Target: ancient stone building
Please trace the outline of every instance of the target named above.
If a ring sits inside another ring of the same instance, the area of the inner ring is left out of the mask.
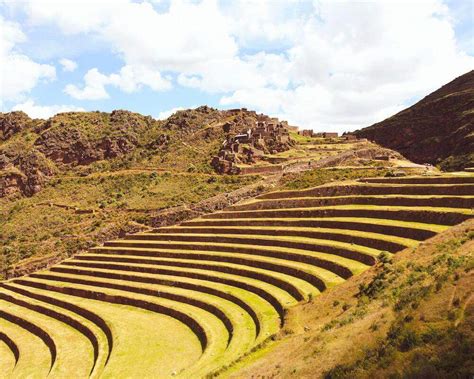
[[[238,164],[253,164],[265,154],[273,154],[287,150],[292,146],[293,142],[290,137],[287,127],[288,122],[281,122],[275,118],[242,109],[232,124],[226,124],[223,126],[224,130],[228,134],[217,156],[213,157],[211,164],[219,173],[227,173],[234,174],[239,172]],[[248,127],[249,119],[252,119],[253,126]],[[236,110],[230,110],[229,113],[233,114],[237,114]],[[232,133],[231,130],[240,130],[239,133]]]

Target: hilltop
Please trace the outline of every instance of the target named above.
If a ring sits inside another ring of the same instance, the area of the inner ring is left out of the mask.
[[[355,132],[359,136],[372,140],[383,146],[393,149],[401,153],[409,159],[420,164],[427,163],[437,165],[444,170],[452,171],[474,166],[474,70],[455,79],[429,95],[414,105],[381,122]]]
[[[59,114],[47,120],[32,120],[22,112],[0,114],[0,196],[7,196],[17,192],[29,196],[40,191],[47,181],[58,174],[86,175],[92,173],[114,171],[121,169],[150,167],[166,170],[210,172],[211,168],[208,162],[223,135],[219,122],[227,118],[226,113],[205,106],[190,110],[180,111],[164,121],[123,110],[117,110],[110,113],[100,112],[71,112]]]

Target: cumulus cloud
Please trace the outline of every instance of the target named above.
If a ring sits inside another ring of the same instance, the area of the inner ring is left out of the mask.
[[[105,86],[113,86],[119,88],[123,91],[129,93],[136,92],[145,85],[156,91],[166,90],[171,88],[171,84],[169,80],[162,77],[160,73],[144,66],[135,66],[125,65],[119,72],[108,75],[101,74],[97,68],[90,69],[85,75],[84,78],[85,85],[81,88],[72,84],[67,85],[63,91],[74,98],[80,100],[96,100],[110,98]]]
[[[16,46],[20,43],[25,42],[27,38],[17,23],[6,20],[0,15],[0,52],[0,102],[19,100],[23,96],[28,93],[41,81],[47,81],[54,80],[56,76],[55,66],[47,64],[41,64],[34,61],[27,56],[17,51]]]
[[[59,60],[59,62],[62,66],[63,71],[67,72],[71,72],[75,71],[78,66],[76,62],[66,58],[64,58]]]
[[[71,105],[54,105],[44,106],[36,104],[33,99],[28,99],[24,102],[16,105],[12,108],[12,111],[23,111],[28,114],[32,118],[37,118],[46,119],[58,113],[74,111],[79,112],[85,111],[85,108],[78,107]]]
[[[316,129],[335,129],[340,131],[349,130],[376,122],[404,108],[409,99],[418,98],[471,69],[474,65],[474,59],[463,52],[457,44],[448,8],[438,1],[420,1],[405,3],[377,2],[358,3],[320,2],[319,17],[307,21],[303,26],[302,38],[287,51],[289,69],[287,74],[293,86],[282,89],[265,87],[256,91],[243,88],[221,98],[221,105],[240,104],[277,113],[297,124]]]
[[[97,69],[88,70],[83,85],[69,84],[64,91],[77,99],[102,99],[108,97],[107,86],[114,87],[126,92],[135,92],[146,86],[158,91],[173,88],[167,74],[176,74],[177,85],[220,95],[220,105],[231,106],[240,105],[285,117],[295,124],[316,129],[348,130],[368,125],[401,109],[414,100],[474,67],[474,58],[464,52],[454,33],[454,20],[450,10],[442,0],[386,1],[359,2],[345,1],[265,1],[261,0],[231,1],[204,0],[199,2],[170,1],[169,7],[155,7],[148,1],[137,2],[125,0],[94,0],[89,8],[81,1],[70,0],[67,7],[59,1],[37,0],[22,4],[32,25],[55,24],[65,35],[82,34],[102,40],[125,64],[119,72],[105,75]]]

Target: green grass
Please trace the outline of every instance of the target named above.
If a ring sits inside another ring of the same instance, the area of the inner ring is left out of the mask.
[[[11,376],[15,365],[15,359],[14,355],[9,348],[4,342],[0,341],[0,357],[2,357],[2,359],[0,359],[0,373],[1,377],[6,377]],[[0,330],[3,330],[1,324],[0,322]]]
[[[230,263],[216,262],[206,261],[205,263],[213,266],[217,268],[227,268],[243,269],[258,274],[264,274],[292,284],[297,288],[298,288],[301,294],[306,297],[310,294],[318,294],[319,290],[304,280],[282,273],[254,267]],[[214,270],[204,269],[185,268],[181,269],[177,266],[164,266],[168,269],[170,267],[175,271],[186,272],[197,272],[207,274],[218,277],[227,277],[227,274]],[[294,304],[294,299],[282,289],[271,284],[265,283],[265,287],[273,292],[275,287],[277,290],[275,294],[289,305]],[[238,275],[231,274],[231,279],[250,283],[259,286],[262,282],[261,280],[257,280],[246,277],[242,277]],[[168,261],[198,263],[203,263],[203,260],[188,260],[173,258],[175,259],[165,259]],[[134,263],[133,266],[147,268],[154,267],[156,266],[139,263]],[[118,266],[126,268],[130,266],[130,263],[110,262]],[[158,258],[153,259],[159,264],[160,259]],[[86,261],[89,263],[100,263],[96,261]],[[69,260],[66,262],[74,262],[74,260]],[[77,263],[87,262],[82,260]],[[124,250],[130,252],[130,248]],[[152,248],[152,252],[158,250]],[[170,251],[170,249],[166,249],[166,251]]]
[[[0,377],[4,378],[15,377],[46,377],[49,371],[51,362],[50,359],[49,351],[43,341],[38,337],[19,326],[4,319],[0,318],[0,330],[13,339],[18,346],[20,355],[19,360],[11,376],[7,372],[1,371]]]
[[[302,173],[296,173],[285,175],[280,182],[278,190],[294,190],[305,189],[321,185],[333,181],[356,179],[363,177],[376,177],[385,175],[390,170],[386,169],[366,168],[368,169],[362,170],[343,169],[335,170],[331,170],[317,169],[306,171]]]
[[[209,361],[211,352],[219,356],[225,349],[226,332],[220,321],[193,307],[193,316],[201,320],[207,320],[202,325],[211,336],[208,352],[201,356],[201,346],[196,336],[186,325],[171,317],[130,306],[109,303],[102,301],[87,299],[38,289],[38,293],[43,293],[84,307],[104,318],[111,328],[114,339],[114,347],[110,359],[101,376],[106,378],[121,377],[135,377],[170,376],[173,371],[180,371],[185,368],[196,364],[201,357],[206,361],[205,356]],[[27,279],[36,282],[41,282],[50,284],[60,287],[71,287],[97,291],[97,287],[36,279]],[[113,295],[128,296],[123,291],[111,290],[99,288],[99,291]],[[151,300],[150,298],[142,295],[134,295],[133,298]],[[172,302],[163,300],[161,303],[173,306]],[[150,324],[160,326],[150,328]],[[182,305],[181,308],[191,308]],[[168,332],[173,329],[173,333]]]
[[[50,374],[53,377],[65,377],[73,373],[78,377],[87,377],[92,367],[93,359],[93,352],[92,347],[86,337],[70,326],[57,320],[37,312],[31,311],[23,307],[1,300],[0,305],[1,309],[21,317],[38,326],[48,333],[55,343],[57,350],[57,355],[56,360]],[[1,292],[23,300],[26,299],[22,296],[2,289]],[[36,300],[29,303],[37,304]],[[82,359],[76,359],[79,355]],[[45,345],[44,350],[48,351]],[[74,344],[69,343],[74,340]]]
[[[285,199],[261,199],[253,198],[239,204],[246,204],[269,203],[279,201],[307,200],[312,198],[324,200],[325,199],[342,199],[346,198],[350,199],[355,198],[410,198],[421,199],[444,198],[449,198],[453,197],[463,199],[474,199],[474,196],[470,195],[422,195],[412,194],[414,195],[406,194],[392,194],[370,195],[366,195],[355,194],[351,195],[329,196],[316,196],[294,197],[289,198]]]
[[[95,249],[90,253],[85,254],[82,256],[94,256],[94,252],[100,253],[101,250],[123,251],[129,255],[117,255],[121,257],[139,258],[133,255],[133,251],[146,251],[151,253],[151,257],[146,258],[158,262],[161,260],[170,260],[178,262],[184,262],[188,259],[172,258],[160,258],[159,254],[160,250],[174,252],[178,254],[184,250],[188,253],[193,255],[204,254],[218,257],[220,256],[245,258],[252,261],[256,265],[260,262],[273,263],[288,267],[296,268],[302,271],[310,273],[324,281],[328,287],[343,282],[341,277],[326,269],[295,261],[291,261],[284,259],[247,254],[219,252],[219,247],[229,246],[248,247],[247,245],[216,243],[204,243],[208,246],[215,246],[215,251],[209,251],[168,249],[164,248],[131,248],[125,247],[121,248],[117,247]],[[264,251],[277,251],[281,252],[306,255],[320,258],[340,264],[352,270],[359,272],[367,266],[349,259],[329,254],[315,252],[298,249],[283,248],[277,247],[256,246],[252,245],[252,248],[258,249]],[[213,264],[221,264],[220,262],[208,261]],[[107,257],[112,259],[113,254],[107,254]],[[206,260],[197,258],[201,263]],[[152,255],[156,252],[156,256]],[[194,243],[189,244],[194,246]]]
[[[202,292],[175,287],[152,284],[136,283],[130,284],[129,282],[121,280],[104,279],[94,278],[95,279],[86,278],[93,283],[88,285],[94,288],[96,282],[98,290],[107,292],[111,289],[100,285],[101,283],[106,285],[109,283],[127,285],[137,289],[151,289],[157,294],[156,298],[150,297],[151,300],[156,300],[161,298],[160,293],[169,293],[183,296],[190,299],[195,299],[214,306],[219,309],[228,317],[232,324],[234,333],[230,344],[227,348],[225,354],[237,356],[245,352],[252,347],[256,337],[255,330],[255,326],[249,314],[235,304],[227,300],[208,294]],[[72,278],[85,279],[83,276],[70,274],[55,275],[57,282],[62,282],[62,278]],[[143,296],[131,291],[122,291],[135,298]],[[185,305],[183,306],[188,309],[188,314],[194,314],[193,306]],[[64,286],[76,286],[76,284],[65,281]],[[173,301],[167,301],[172,303]]]
[[[212,237],[223,237],[239,239],[245,239],[249,238],[256,241],[267,241],[270,243],[266,246],[274,248],[276,246],[272,246],[271,241],[281,241],[299,243],[304,243],[310,245],[318,245],[331,246],[343,249],[348,249],[377,257],[380,252],[379,250],[364,246],[350,243],[335,241],[329,239],[302,237],[298,236],[260,235],[230,234],[213,234]],[[179,243],[192,244],[198,246],[202,244],[221,246],[227,246],[226,243],[217,242],[171,241],[167,241],[159,240],[160,243],[164,242],[172,244],[175,243]],[[168,233],[164,235],[159,234],[165,238],[168,236],[186,236],[190,234]],[[244,243],[232,243],[233,246],[247,246],[254,247],[252,243],[242,242]],[[154,243],[156,241],[147,241],[130,239],[125,242],[135,242],[139,243],[146,242]],[[209,234],[197,233],[192,236],[198,236],[209,237]],[[263,245],[255,244],[259,247]]]
[[[267,293],[271,293],[283,306],[288,307],[296,305],[296,300],[284,290],[271,284],[255,279],[222,272],[212,272],[208,270],[191,268],[169,267],[167,269],[177,273],[177,276],[156,274],[127,272],[126,274],[133,275],[138,275],[145,278],[163,277],[180,282],[182,281],[196,283],[204,282],[208,285],[218,288],[223,288],[227,291],[235,290],[238,291],[243,291],[253,297],[256,296],[261,299],[259,296],[237,287],[224,284],[214,280],[223,279],[228,279],[248,284],[266,291]],[[124,273],[120,270],[97,268],[91,268],[77,267],[77,268],[86,270],[103,272]],[[178,275],[179,273],[200,274],[206,274],[210,279],[194,279],[189,277]],[[285,280],[292,280],[292,277],[284,274],[273,273],[273,276]],[[128,265],[117,262],[116,264],[126,269]],[[67,266],[68,269],[73,268],[73,266]],[[297,284],[298,279],[294,280]],[[306,282],[301,283],[305,285]]]
[[[257,295],[251,292],[229,285],[202,280],[168,275],[161,275],[141,273],[133,276],[142,279],[160,279],[167,280],[172,283],[184,283],[204,286],[230,294],[240,299],[251,307],[256,313],[261,325],[261,331],[259,336],[255,343],[258,343],[279,330],[278,314],[272,306],[268,302]],[[86,269],[87,273],[76,273],[72,274],[64,273],[58,273],[50,270],[46,273],[51,276],[57,276],[59,281],[61,277],[81,278],[89,280],[98,280],[102,281],[105,280],[99,276],[102,273],[124,274],[115,270],[111,270],[95,268],[93,269]],[[144,288],[157,288],[157,285],[125,280],[114,279],[113,282],[118,283],[122,283],[130,286]],[[161,285],[162,290],[168,292],[172,292],[179,288],[172,285]],[[200,292],[192,291],[194,297],[199,299],[202,295],[207,296],[205,292]],[[224,304],[228,301],[224,299]]]
[[[305,220],[312,221],[323,221],[352,222],[368,224],[375,224],[390,226],[395,226],[408,228],[429,230],[434,232],[439,233],[449,228],[449,226],[443,225],[416,222],[392,220],[376,218],[342,217],[313,217],[311,218],[305,218]],[[257,221],[267,222],[274,221],[288,222],[301,220],[301,218],[281,218],[283,217],[268,218],[262,217],[264,218],[240,218],[235,220],[245,225],[246,222]],[[196,219],[195,222],[208,221],[225,221],[225,219],[208,220],[206,219]],[[192,221],[189,221],[186,225],[186,227],[194,225]]]
[[[120,230],[126,230],[132,222],[147,222],[149,216],[147,212],[185,204],[192,204],[221,193],[232,191],[255,181],[257,177],[249,176],[224,177],[215,175],[158,173],[150,172],[127,172],[121,175],[98,175],[84,178],[78,177],[59,179],[33,197],[11,202],[6,199],[0,199],[0,236],[4,242],[0,251],[3,256],[0,260],[0,278],[5,275],[6,269],[14,267],[20,260],[43,258],[58,256],[63,258],[107,239],[117,236]],[[87,209],[95,209],[95,214],[76,214],[73,210],[48,206],[49,202]]]
[[[414,247],[418,245],[419,241],[407,238],[395,236],[391,236],[383,234],[370,232],[366,232],[354,230],[334,228],[326,228],[316,227],[312,228],[308,227],[278,227],[267,226],[269,227],[261,226],[221,226],[217,228],[222,230],[231,229],[242,229],[242,233],[237,235],[227,234],[219,234],[223,236],[239,236],[251,238],[257,236],[254,234],[245,235],[245,230],[254,230],[275,231],[276,236],[281,232],[285,233],[285,236],[290,236],[294,233],[301,232],[315,232],[337,234],[355,236],[364,238],[381,240],[400,244],[409,247]],[[167,229],[180,233],[180,226],[176,226]],[[202,232],[196,233],[186,233],[182,235],[209,235]],[[203,229],[203,227],[185,227],[188,228]],[[175,233],[167,233],[163,234],[161,233],[159,235],[172,235]],[[275,236],[267,236],[268,239],[273,239]],[[265,234],[260,237],[265,239]]]
[[[317,207],[297,208],[290,208],[268,209],[231,212],[221,212],[215,214],[241,214],[258,212],[262,213],[278,211],[305,211],[318,210],[343,209],[351,210],[364,209],[377,211],[381,210],[392,211],[400,211],[404,210],[409,211],[447,212],[448,212],[472,215],[473,213],[472,209],[464,208],[435,207],[424,207],[402,206],[388,206],[368,205],[350,204],[348,205],[341,205]],[[205,219],[212,219],[211,214]]]

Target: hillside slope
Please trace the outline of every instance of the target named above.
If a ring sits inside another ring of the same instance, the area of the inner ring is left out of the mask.
[[[207,213],[176,225],[126,235],[74,256],[46,269],[0,283],[0,344],[7,359],[0,362],[7,376],[66,377],[172,377],[195,378],[231,375],[236,369],[275,347],[276,356],[270,353],[256,373],[266,377],[273,372],[284,376],[317,377],[326,372],[331,377],[369,375],[373,377],[393,377],[398,374],[412,373],[427,377],[464,376],[471,372],[472,340],[472,272],[474,176],[467,174],[425,175],[398,177],[375,177],[335,182],[321,176],[323,186],[267,192],[214,213]],[[293,181],[283,185],[304,186],[306,181]],[[446,231],[439,239],[428,239]]]
[[[128,168],[137,168],[170,169],[176,171],[186,171],[191,168],[203,172],[212,171],[208,163],[224,137],[221,123],[229,117],[226,112],[204,106],[195,109],[180,111],[163,121],[124,110],[116,110],[110,113],[100,112],[70,112],[58,114],[47,120],[32,120],[22,112],[13,112],[0,115],[0,197],[22,194],[30,196],[40,191],[51,178],[62,174],[85,175],[95,172],[106,172]]]
[[[446,170],[457,170],[467,167],[474,166],[474,70],[455,79],[429,95],[414,105],[383,121],[355,132],[360,137],[375,141],[381,145],[398,151],[411,160],[417,163],[427,163],[436,164]]]
[[[474,220],[471,219],[428,240],[415,248],[409,248],[397,254],[391,259],[384,259],[367,271],[324,293],[306,304],[290,309],[285,329],[276,337],[276,341],[233,368],[231,377],[242,378],[417,378],[470,378],[474,371],[474,303],[473,278]]]

